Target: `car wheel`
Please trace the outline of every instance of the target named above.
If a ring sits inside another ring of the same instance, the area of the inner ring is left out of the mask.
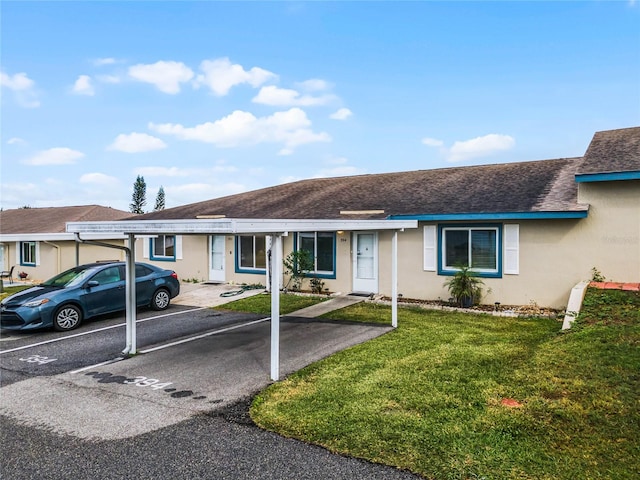
[[[77,306],[71,305],[64,305],[56,311],[53,321],[53,326],[56,331],[66,331],[71,330],[79,326],[82,320],[82,312]]]
[[[163,310],[169,307],[170,301],[170,297],[169,292],[165,289],[158,289],[154,294],[151,301],[151,307],[155,310]]]

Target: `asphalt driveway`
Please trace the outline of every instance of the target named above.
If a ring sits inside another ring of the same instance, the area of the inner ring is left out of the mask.
[[[263,431],[253,425],[248,415],[250,397],[270,383],[270,319],[249,315],[212,329],[141,348],[138,356],[85,366],[53,375],[38,375],[8,384],[0,390],[0,440],[3,446],[0,475],[6,479],[59,478],[193,478],[335,479],[417,478],[392,468],[331,454],[325,450]],[[330,354],[387,333],[390,327],[329,321],[300,317],[282,317],[280,338],[280,369],[282,377]]]

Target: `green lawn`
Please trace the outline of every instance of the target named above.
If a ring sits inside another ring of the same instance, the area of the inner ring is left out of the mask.
[[[250,414],[258,425],[281,434],[324,446],[330,450],[410,470],[430,479],[625,479],[640,477],[640,294],[589,290],[581,315],[570,332],[560,332],[561,323],[553,319],[517,319],[408,308],[399,308],[399,328],[393,332],[320,361],[269,387],[255,398]],[[337,319],[369,321],[390,316],[388,307],[361,303],[330,315]],[[502,405],[502,399],[514,399],[522,406],[513,408]]]
[[[268,315],[271,313],[271,296],[268,294],[260,294],[240,299],[214,308],[221,310],[229,310]],[[315,296],[288,294],[280,294],[280,310],[281,314],[285,315],[294,311],[328,300],[331,297],[325,296]]]

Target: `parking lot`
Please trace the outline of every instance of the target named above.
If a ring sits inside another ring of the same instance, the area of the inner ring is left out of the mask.
[[[64,333],[49,331],[25,334],[11,332],[0,340],[1,381],[0,404],[4,433],[14,428],[28,429],[36,439],[44,434],[72,438],[79,442],[113,442],[142,438],[175,428],[180,429],[204,415],[210,416],[234,407],[270,383],[270,320],[262,316],[218,311],[199,305],[184,305],[179,302],[163,312],[140,310],[138,318],[138,355],[126,358],[120,353],[125,343],[124,315],[114,315],[84,324],[77,330]],[[291,316],[282,318],[280,338],[280,370],[283,377],[294,371],[335,352],[388,332],[389,327],[329,321]]]

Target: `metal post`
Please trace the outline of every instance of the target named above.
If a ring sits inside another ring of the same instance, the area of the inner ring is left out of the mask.
[[[122,353],[125,354],[135,354],[137,349],[136,340],[136,308],[137,304],[136,295],[135,272],[135,236],[132,234],[128,234],[128,248],[126,251],[125,274],[126,328],[126,346]]]
[[[398,263],[397,259],[398,249],[398,232],[393,230],[392,243],[392,266],[391,270],[392,292],[392,327],[397,328],[398,322]]]
[[[271,278],[271,349],[270,370],[271,378],[274,382],[279,380],[279,344],[280,322],[280,298],[279,300],[282,263],[282,239],[281,235],[273,235],[271,249],[272,253],[271,258],[272,273]]]

